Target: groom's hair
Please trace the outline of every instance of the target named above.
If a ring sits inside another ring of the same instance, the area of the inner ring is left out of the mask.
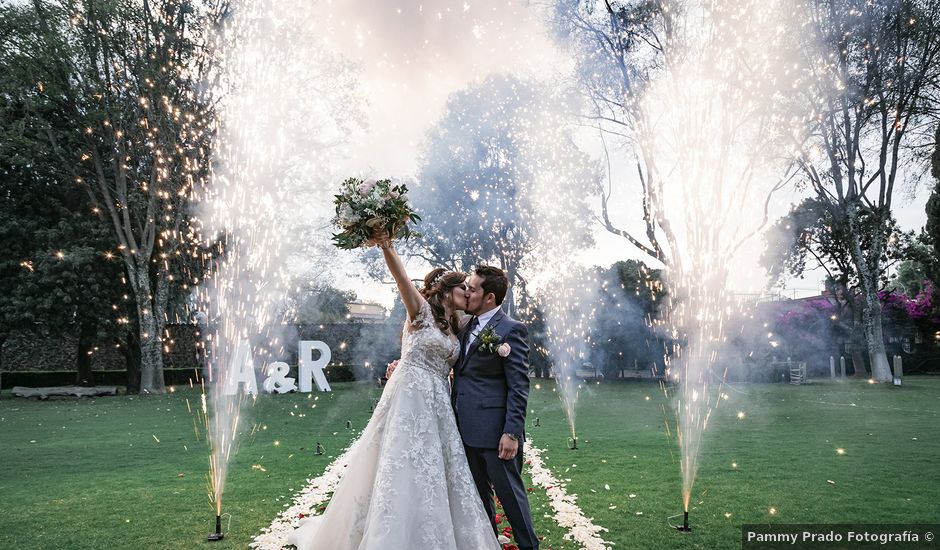
[[[493,266],[481,265],[474,268],[474,273],[482,279],[482,287],[484,294],[493,293],[495,296],[495,302],[497,306],[501,305],[507,292],[508,286],[508,279],[506,273],[501,269]]]

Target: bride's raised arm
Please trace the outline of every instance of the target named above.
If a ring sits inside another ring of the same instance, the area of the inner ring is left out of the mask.
[[[408,276],[403,263],[401,259],[393,247],[391,240],[388,237],[388,233],[377,233],[374,241],[382,250],[385,261],[390,272],[395,280],[410,320],[414,320],[421,308],[422,297]]]

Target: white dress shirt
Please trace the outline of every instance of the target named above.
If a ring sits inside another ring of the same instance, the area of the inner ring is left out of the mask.
[[[489,322],[495,314],[499,311],[500,307],[496,307],[482,314],[477,317],[478,321],[478,325],[471,333],[467,339],[465,353],[469,353],[470,348],[472,344],[483,329]]]

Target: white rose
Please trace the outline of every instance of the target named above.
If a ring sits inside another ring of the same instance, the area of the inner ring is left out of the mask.
[[[351,206],[347,204],[343,206],[340,213],[340,217],[343,221],[352,222],[356,221],[357,216],[355,212]]]
[[[507,343],[503,343],[497,348],[497,352],[499,356],[504,358],[509,356],[511,352],[511,346]]]

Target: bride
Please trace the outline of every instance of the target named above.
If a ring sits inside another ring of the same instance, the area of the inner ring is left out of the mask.
[[[287,537],[298,549],[401,549],[424,548],[465,550],[500,549],[499,545],[472,478],[450,401],[449,373],[459,354],[457,311],[466,308],[465,275],[436,268],[427,275],[420,291],[412,284],[387,234],[377,234],[374,243],[382,249],[385,261],[396,282],[408,315],[402,335],[401,359],[361,437],[350,450],[349,465],[324,514],[308,520]]]

